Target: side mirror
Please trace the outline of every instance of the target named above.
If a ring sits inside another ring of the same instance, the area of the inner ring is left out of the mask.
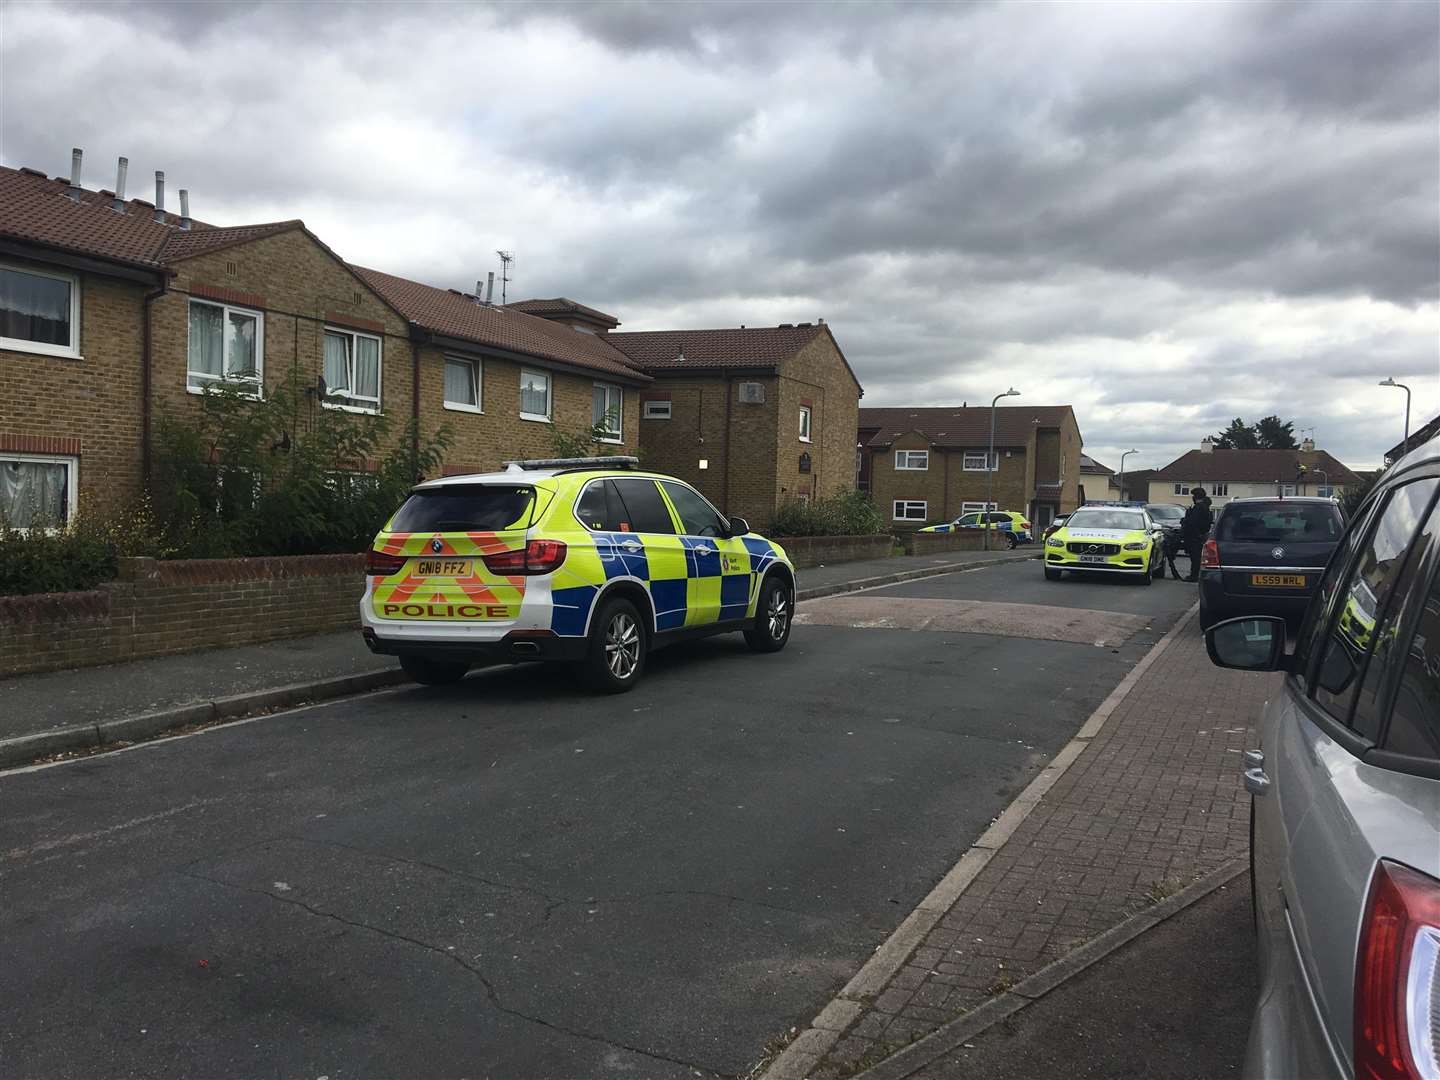
[[[1287,627],[1284,618],[1272,616],[1248,616],[1221,622],[1210,628],[1205,635],[1207,651],[1212,662],[1219,667],[1260,672],[1290,670],[1293,657],[1286,654]]]
[[[739,517],[731,517],[728,522],[729,532],[731,537],[742,536],[751,532],[750,527],[746,519]]]

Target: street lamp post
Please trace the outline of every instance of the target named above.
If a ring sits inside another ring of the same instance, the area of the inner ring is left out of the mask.
[[[1377,385],[1388,387],[1397,387],[1405,390],[1406,398],[1404,437],[1402,444],[1402,458],[1408,451],[1408,436],[1410,416],[1411,390],[1408,386],[1396,382],[1392,376],[1384,380]]]
[[[1120,502],[1127,502],[1124,483],[1125,469],[1125,459],[1130,455],[1140,451],[1133,449],[1122,452],[1120,463],[1119,480]]]
[[[988,515],[993,497],[993,480],[996,463],[994,449],[996,414],[996,406],[1000,397],[1013,396],[1018,396],[1019,392],[1012,387],[1006,391],[996,395],[992,400],[992,405],[989,446],[987,454],[987,489],[986,510]],[[992,531],[989,527],[988,516],[982,529],[984,541],[984,549],[988,551],[990,547],[990,535]]]

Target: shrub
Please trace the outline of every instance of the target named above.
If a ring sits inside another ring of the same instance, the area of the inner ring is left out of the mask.
[[[430,439],[417,439],[413,419],[395,445],[387,448],[388,420],[321,407],[294,377],[257,402],[232,388],[214,388],[202,396],[199,424],[182,424],[167,416],[160,419],[158,467],[152,486],[163,531],[177,557],[215,557],[336,553],[364,551],[414,483],[437,470],[452,436],[445,425]]]
[[[783,502],[772,520],[768,534],[778,537],[840,535],[877,535],[885,530],[884,518],[865,493],[853,491],[812,502],[791,499]]]
[[[0,595],[19,595],[86,590],[115,577],[118,558],[132,556],[167,557],[171,552],[149,500],[143,498],[138,504],[107,514],[80,514],[66,527],[48,527],[38,522],[26,531],[12,528],[0,517]]]

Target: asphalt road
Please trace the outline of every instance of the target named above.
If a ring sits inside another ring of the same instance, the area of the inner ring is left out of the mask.
[[[667,1076],[744,1073],[771,1038],[818,1011],[1194,597],[1192,588],[1042,580],[1038,563],[999,566],[866,593],[903,623],[910,597],[964,603],[1004,598],[986,633],[843,624],[797,626],[789,649],[754,657],[734,635],[656,653],[643,685],[624,697],[593,697],[540,668],[492,669],[449,689],[405,688],[34,771],[0,774],[0,1002],[0,1073],[19,1076]],[[1037,639],[1018,605],[1054,605],[1145,617],[1114,627],[1114,643]]]
[[[1109,1080],[1210,1080],[1239,1075],[1259,985],[1249,899],[1249,878],[1242,876],[1134,941],[1021,1012],[974,1038],[970,1043],[914,1075],[925,1080],[1027,1080],[1039,1077],[1105,1078]]]

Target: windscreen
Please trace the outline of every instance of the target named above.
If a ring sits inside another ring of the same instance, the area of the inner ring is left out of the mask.
[[[1224,541],[1247,541],[1261,543],[1286,542],[1338,542],[1342,528],[1339,514],[1332,506],[1278,501],[1230,505],[1221,517],[1217,531],[1217,539]]]
[[[1147,510],[1152,518],[1159,522],[1180,522],[1183,518],[1184,512],[1183,507],[1163,504],[1148,505]]]
[[[1144,518],[1140,513],[1133,511],[1106,509],[1082,509],[1074,512],[1065,523],[1066,530],[1082,529],[1139,530],[1144,529]]]
[[[414,492],[396,515],[389,527],[391,532],[457,532],[496,531],[528,527],[535,489],[524,486],[475,485],[465,486],[455,485]]]

